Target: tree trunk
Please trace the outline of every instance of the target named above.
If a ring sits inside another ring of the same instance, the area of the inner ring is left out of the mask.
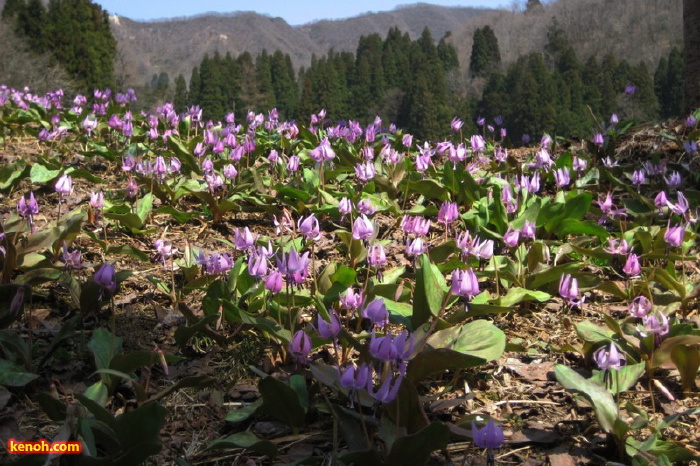
[[[685,106],[688,113],[700,108],[700,0],[683,0],[683,33],[684,43],[683,47],[684,67],[685,95]]]

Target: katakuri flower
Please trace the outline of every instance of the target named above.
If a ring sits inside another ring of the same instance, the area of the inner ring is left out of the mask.
[[[611,342],[609,346],[603,346],[601,347],[593,353],[593,358],[600,370],[620,370],[624,364],[625,359],[624,355],[621,355],[616,345]]]
[[[474,443],[480,448],[492,449],[496,449],[501,447],[504,441],[504,436],[503,429],[495,424],[493,418],[490,418],[486,426],[479,429],[474,421],[472,421],[472,435]]]
[[[580,305],[586,299],[580,295],[577,279],[568,274],[561,275],[559,286],[559,293],[566,303],[576,306]]]

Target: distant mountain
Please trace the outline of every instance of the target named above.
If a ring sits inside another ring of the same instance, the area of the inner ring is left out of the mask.
[[[428,27],[436,41],[449,32],[449,42],[456,47],[464,73],[469,62],[474,30],[488,24],[495,30],[504,64],[512,63],[518,56],[534,51],[542,51],[547,41],[547,31],[554,25],[565,30],[583,62],[592,54],[600,57],[609,52],[634,64],[644,61],[652,72],[661,56],[667,55],[670,48],[682,44],[682,0],[560,0],[542,4],[532,0],[528,3],[538,6],[527,10],[517,7],[501,10],[436,6],[423,3],[400,7],[388,12],[369,13],[343,20],[324,20],[296,27],[288,25],[282,18],[274,18],[251,12],[239,12],[227,14],[207,14],[194,17],[148,22],[137,22],[124,17],[111,16],[112,30],[119,43],[121,58],[116,70],[128,84],[142,84],[158,73],[167,72],[172,80],[181,73],[189,80],[192,68],[200,63],[205,53],[228,52],[235,56],[247,50],[254,56],[266,48],[269,53],[278,49],[290,55],[296,68],[308,65],[313,54],[324,55],[332,48],[336,51],[355,51],[360,36],[378,32],[384,38],[391,27],[397,26],[413,38],[419,37],[424,27]]]
[[[337,51],[355,51],[359,37],[378,32],[383,38],[391,27],[397,26],[413,38],[418,38],[427,25],[436,41],[448,32],[459,29],[472,19],[494,14],[498,10],[455,7],[444,7],[425,4],[417,4],[401,7],[389,12],[369,13],[343,20],[324,20],[297,27],[291,26],[281,18],[274,18],[251,12],[239,12],[228,14],[208,14],[192,17],[150,22],[137,22],[121,16],[111,16],[112,31],[119,43],[122,55],[121,72],[129,75],[129,80],[141,85],[153,75],[165,71],[173,79],[181,72],[188,80],[193,67],[199,64],[205,53],[211,54],[218,50],[222,55],[229,51],[234,56],[247,51],[255,56],[264,49],[270,52],[278,49],[290,55],[296,68],[308,65],[313,54],[320,56],[326,54],[331,48]]]

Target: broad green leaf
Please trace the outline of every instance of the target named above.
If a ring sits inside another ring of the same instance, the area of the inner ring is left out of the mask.
[[[618,370],[600,371],[595,371],[590,379],[605,387],[609,387],[610,392],[614,394],[626,391],[633,387],[636,383],[645,373],[645,362],[635,364],[631,364],[624,366]]]
[[[439,421],[434,421],[433,423],[412,435],[406,435],[399,438],[393,443],[388,459],[388,464],[395,465],[422,464],[426,464],[430,458],[430,454],[434,451],[444,449],[449,441],[450,437],[450,430],[446,425]]]
[[[576,323],[574,327],[579,338],[590,344],[596,344],[603,341],[610,341],[616,333],[606,327],[598,326],[589,321],[581,321],[583,322]]]
[[[258,398],[255,402],[247,404],[241,408],[236,410],[231,411],[225,416],[224,421],[236,424],[245,421],[255,414],[258,408],[262,406],[263,400]]]
[[[215,440],[208,445],[205,450],[238,449],[250,450],[255,452],[260,455],[264,455],[270,458],[274,458],[278,452],[277,448],[274,443],[267,440],[260,440],[253,432],[247,431],[243,431],[231,435],[223,439]]]
[[[457,326],[436,332],[427,339],[427,344],[434,348],[445,348],[453,350],[463,354],[483,359],[488,361],[495,360],[501,357],[505,349],[505,334],[492,323],[483,319],[479,319],[460,326]]]
[[[304,426],[306,414],[303,407],[300,402],[296,391],[287,384],[273,377],[269,376],[262,379],[259,384],[259,390],[263,400],[263,404],[262,408],[267,414],[292,428],[293,432],[296,433]]]
[[[431,316],[436,317],[440,313],[444,298],[446,285],[444,277],[435,264],[431,263],[428,255],[422,254],[419,259],[420,265],[416,271],[415,289],[413,299],[413,311],[412,320],[413,328],[417,328],[421,325],[429,320]]]
[[[105,369],[110,367],[110,362],[114,356],[121,353],[123,339],[115,336],[110,332],[103,328],[99,328],[94,331],[91,339],[88,344],[88,348],[90,349],[94,356],[97,369]]]
[[[612,394],[601,385],[593,381],[586,379],[569,367],[562,365],[555,366],[555,375],[558,382],[566,389],[575,393],[579,393],[584,396],[594,410],[599,423],[605,432],[612,433],[616,423],[619,418],[619,411]]]
[[[0,359],[0,385],[11,387],[22,387],[39,377],[37,374],[27,372],[20,367],[9,361],[4,359]]]

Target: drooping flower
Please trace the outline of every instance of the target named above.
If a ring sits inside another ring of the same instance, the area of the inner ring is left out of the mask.
[[[510,226],[503,237],[504,244],[508,247],[512,248],[517,246],[519,242],[521,233],[519,230],[512,229]]]
[[[55,184],[55,191],[60,195],[66,195],[71,193],[73,188],[72,183],[72,179],[69,175],[65,174],[61,175]]]
[[[116,273],[114,264],[107,262],[102,264],[93,277],[93,281],[99,285],[103,292],[107,291],[112,295],[116,289]]]
[[[622,269],[624,273],[628,276],[638,276],[641,272],[641,267],[639,261],[639,259],[637,255],[633,253],[630,253]]]
[[[451,291],[453,295],[465,297],[470,300],[479,293],[479,285],[478,280],[472,268],[464,270],[456,270],[452,272]]]
[[[595,145],[598,147],[602,147],[604,143],[604,138],[602,134],[600,133],[596,133],[593,137],[592,141],[594,145]]]
[[[353,238],[359,240],[366,240],[372,237],[374,233],[374,225],[365,214],[363,214],[356,218],[353,224],[352,231]]]
[[[256,238],[250,231],[248,227],[244,227],[242,231],[237,228],[234,231],[234,244],[237,250],[245,250],[254,248],[255,244]]]
[[[384,248],[381,244],[377,244],[369,247],[367,254],[367,261],[369,266],[378,268],[384,265],[387,261],[386,254]]]
[[[644,329],[643,336],[647,336],[649,334],[654,334],[660,337],[666,335],[670,331],[668,317],[663,312],[659,311],[657,312],[648,314],[642,317]]]
[[[320,338],[327,340],[330,339],[335,339],[341,331],[341,325],[340,320],[336,312],[332,308],[329,312],[330,322],[329,322],[322,318],[320,314],[317,315],[317,319],[315,329]]]
[[[39,207],[37,202],[32,191],[27,199],[23,195],[18,202],[17,210],[19,215],[23,218],[30,218],[35,215],[39,214]]]
[[[377,326],[382,327],[388,324],[389,320],[389,314],[385,303],[381,298],[377,298],[364,307],[361,312],[361,316],[370,320],[373,326]]]
[[[476,423],[472,420],[472,435],[474,443],[480,448],[492,449],[496,449],[501,447],[504,441],[504,436],[503,429],[495,424],[493,418],[490,418],[486,426],[477,429]]]
[[[350,214],[352,213],[353,205],[351,201],[346,197],[344,197],[340,200],[338,208],[341,215],[341,220],[345,218],[345,216]]]
[[[69,251],[66,243],[64,240],[62,251],[62,258],[64,265],[67,269],[73,269],[77,270],[83,267],[82,255],[80,249],[74,249],[73,251]]]
[[[559,288],[559,293],[566,303],[576,306],[580,305],[586,299],[580,295],[577,279],[568,274],[564,274],[560,279]]]
[[[308,335],[302,330],[298,330],[294,335],[288,346],[289,351],[293,359],[298,365],[302,365],[306,364],[309,353],[310,354],[312,347],[312,342]]]
[[[684,225],[670,226],[670,221],[666,231],[664,234],[664,239],[668,246],[673,247],[678,247],[682,246],[684,238],[685,230]]]
[[[593,353],[593,358],[600,370],[618,370],[622,368],[625,360],[624,355],[621,355],[616,345],[611,342],[609,346],[603,346],[601,347]]]
[[[439,208],[438,217],[439,222],[447,224],[453,222],[459,218],[459,213],[456,202],[443,202]]]
[[[570,176],[569,171],[567,167],[556,169],[553,173],[555,179],[555,183],[556,183],[558,187],[564,187],[570,184]]]
[[[425,252],[428,247],[423,242],[422,238],[418,237],[407,243],[406,249],[406,253],[410,256],[417,256]]]
[[[644,295],[640,295],[633,299],[630,303],[628,309],[629,314],[633,317],[642,318],[649,314],[652,310],[653,306],[650,300]]]
[[[300,219],[298,229],[306,239],[314,241],[318,241],[321,237],[319,222],[315,215],[311,214],[305,218]]]
[[[276,294],[281,291],[283,284],[283,278],[282,273],[278,271],[274,271],[268,275],[263,279],[265,288],[271,292],[269,293]]]
[[[457,132],[461,130],[463,126],[463,121],[458,118],[459,117],[454,117],[451,123],[451,129],[452,131]]]
[[[356,293],[352,287],[347,289],[345,293],[340,297],[340,302],[341,306],[347,310],[355,310],[359,309],[362,303],[363,299],[363,293],[360,289],[360,291]]]

